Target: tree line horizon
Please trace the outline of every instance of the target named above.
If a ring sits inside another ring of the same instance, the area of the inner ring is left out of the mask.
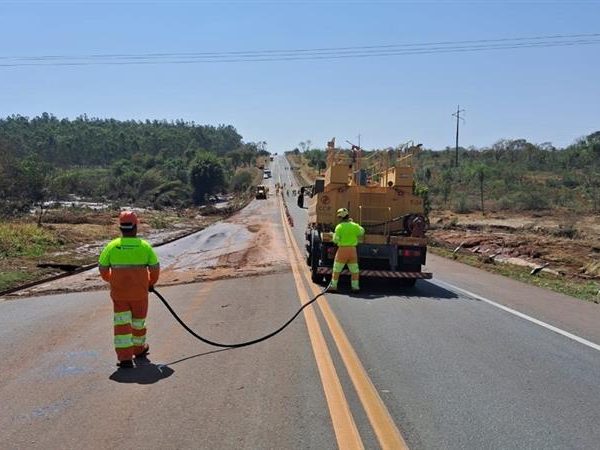
[[[179,208],[204,204],[216,193],[248,190],[256,178],[257,158],[269,155],[266,142],[245,142],[233,125],[202,125],[182,120],[125,120],[90,118],[85,115],[72,119],[59,119],[48,112],[32,118],[16,115],[0,118],[0,193],[3,199],[0,208],[0,215],[11,216],[27,213],[32,204],[64,199],[71,195],[117,203],[127,202],[157,208]],[[513,210],[518,211],[563,208],[580,212],[600,212],[600,130],[581,138],[561,149],[548,142],[535,144],[523,139],[500,139],[491,146],[459,148],[459,166],[455,167],[455,149],[450,147],[443,150],[424,149],[415,158],[417,184],[427,189],[433,208],[452,210],[456,212]],[[310,141],[305,141],[292,151],[303,155],[310,166],[322,171],[325,164],[325,150],[312,147]]]

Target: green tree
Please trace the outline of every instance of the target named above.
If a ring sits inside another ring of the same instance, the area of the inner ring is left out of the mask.
[[[231,184],[232,189],[236,192],[242,192],[248,189],[253,183],[253,175],[250,170],[246,169],[242,169],[234,175],[232,179]]]
[[[242,153],[238,150],[231,152],[228,155],[229,159],[230,157],[231,164],[234,170],[241,166],[242,162]]]
[[[41,160],[37,155],[32,155],[21,161],[20,167],[23,178],[23,184],[22,195],[39,208],[39,212],[37,222],[38,226],[42,226],[42,221],[45,210],[44,204],[49,198],[49,187],[52,171],[50,165]]]
[[[202,204],[206,202],[207,195],[220,192],[224,189],[226,181],[224,168],[221,160],[216,155],[209,153],[199,153],[192,163],[190,171],[190,184],[191,182],[193,200],[195,204]]]
[[[431,210],[431,203],[429,193],[429,188],[423,185],[419,184],[414,184],[414,194],[421,197],[423,199],[424,213],[425,217],[429,220],[429,214]]]
[[[479,188],[480,204],[481,210],[483,215],[485,215],[484,200],[484,184],[488,170],[486,166],[482,163],[478,163],[470,167],[470,172],[471,176],[475,179],[477,183]]]

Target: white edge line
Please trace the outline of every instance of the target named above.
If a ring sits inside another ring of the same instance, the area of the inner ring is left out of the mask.
[[[551,325],[527,315],[471,292],[458,287],[446,282],[437,279],[435,280],[428,280],[434,284],[439,284],[481,301],[505,311],[509,313],[552,331],[589,347],[600,352],[600,345],[594,343],[578,336]]]
[[[578,336],[534,318],[525,314],[500,304],[479,295],[458,287],[446,282],[436,279],[434,280],[428,280],[434,284],[440,284],[473,298],[477,299],[495,307],[547,329],[591,348],[600,352],[600,345],[594,343]]]

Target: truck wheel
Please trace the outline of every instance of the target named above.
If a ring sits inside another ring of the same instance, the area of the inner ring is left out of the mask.
[[[321,241],[317,232],[313,232],[311,236],[310,266],[311,268],[311,280],[316,283],[321,283],[323,278],[322,275],[318,275],[319,261]]]
[[[312,268],[311,269],[311,279],[314,283],[321,284],[323,280],[323,277],[316,272],[317,271]]]
[[[312,251],[311,253],[312,246],[312,242],[311,237],[312,231],[308,229],[305,233],[305,246],[306,262],[307,266],[311,267],[311,257]]]

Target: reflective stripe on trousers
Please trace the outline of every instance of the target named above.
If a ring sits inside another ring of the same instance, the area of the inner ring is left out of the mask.
[[[148,305],[148,299],[126,302],[113,302],[114,312],[114,344],[118,359],[120,361],[133,359],[134,355],[142,352],[146,341],[146,320]]]

